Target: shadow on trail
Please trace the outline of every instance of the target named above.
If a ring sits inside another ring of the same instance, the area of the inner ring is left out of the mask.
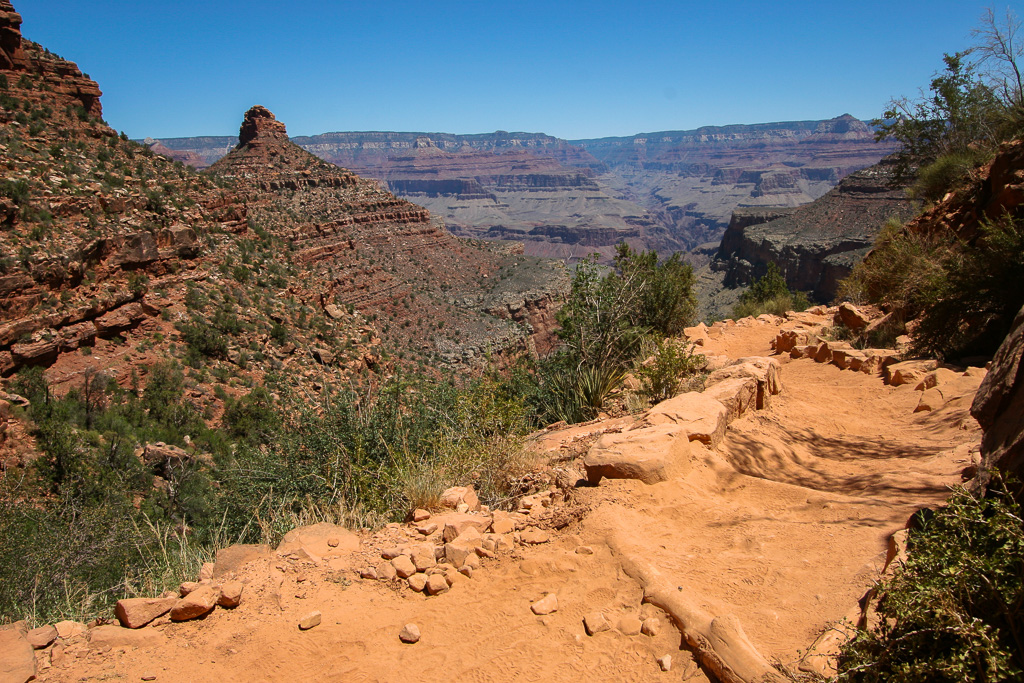
[[[811,430],[793,430],[780,437],[767,438],[735,433],[728,435],[723,450],[726,459],[740,474],[816,490],[855,496],[869,496],[905,500],[909,497],[931,497],[945,493],[947,488],[938,475],[912,471],[908,466],[929,459],[941,449],[929,445],[917,446],[890,442],[882,439],[866,440],[862,437],[823,436]]]

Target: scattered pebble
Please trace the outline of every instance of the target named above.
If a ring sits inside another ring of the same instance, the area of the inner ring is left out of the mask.
[[[535,615],[546,615],[557,611],[558,607],[557,597],[555,593],[550,593],[530,607]]]
[[[657,661],[662,671],[666,672],[671,670],[672,663],[672,659],[671,655],[667,654],[657,659]]]

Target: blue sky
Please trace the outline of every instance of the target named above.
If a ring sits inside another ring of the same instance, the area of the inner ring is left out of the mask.
[[[345,130],[404,130],[470,133],[500,130],[542,132],[566,138],[596,137],[727,124],[829,118],[846,112],[865,119],[877,116],[891,96],[916,93],[941,66],[941,54],[966,48],[985,6],[1021,13],[1022,2],[1001,3],[967,0],[899,0],[851,2],[649,1],[443,2],[292,0],[177,0],[171,3],[131,0],[14,0],[26,36],[76,63],[102,86],[105,120],[136,138],[236,134],[243,112],[254,103],[271,108],[293,136]]]

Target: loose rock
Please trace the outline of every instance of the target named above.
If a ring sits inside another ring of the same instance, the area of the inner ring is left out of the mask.
[[[418,626],[414,624],[406,624],[399,635],[401,641],[408,644],[415,644],[420,640],[421,636]]]
[[[550,534],[545,530],[534,527],[532,527],[523,531],[520,537],[522,542],[528,544],[540,544],[548,542],[550,539]]]
[[[426,574],[418,573],[408,577],[408,584],[411,589],[416,592],[423,592],[428,582]]]
[[[661,630],[661,623],[659,619],[655,617],[651,617],[644,620],[641,629],[641,633],[648,636],[653,637],[657,636]]]
[[[434,574],[428,577],[426,583],[426,592],[431,595],[438,595],[448,591],[450,586],[444,574]]]
[[[658,664],[662,671],[666,672],[671,670],[672,662],[672,656],[667,654],[657,659]]]
[[[555,593],[551,593],[532,605],[531,606],[531,611],[536,615],[546,615],[557,611],[558,607],[557,597]]]
[[[169,598],[133,598],[118,600],[115,609],[115,615],[122,626],[133,629],[141,628],[155,619],[170,611],[178,601],[177,597]]]
[[[217,604],[222,607],[231,609],[236,607],[241,603],[243,588],[243,584],[238,581],[229,581],[221,586],[220,596]]]
[[[610,630],[611,626],[602,612],[594,612],[584,616],[584,623],[587,634],[592,636],[598,633]]]
[[[170,611],[171,621],[184,621],[194,619],[205,615],[214,609],[220,596],[220,591],[209,585],[201,585],[184,597],[178,600]]]
[[[430,518],[432,514],[428,511],[423,509],[416,509],[413,514],[413,521],[418,523],[426,520]]]
[[[26,638],[34,649],[42,649],[50,645],[58,636],[57,630],[51,625],[45,625],[28,631]]]
[[[391,563],[395,570],[398,577],[403,578],[407,578],[415,574],[417,570],[415,565],[410,557],[406,555],[400,555],[392,560]]]
[[[635,636],[640,634],[642,629],[642,623],[639,618],[633,615],[626,615],[619,619],[617,627],[620,633],[627,636]]]
[[[318,610],[314,610],[301,618],[298,624],[299,629],[305,631],[313,628],[319,625],[322,620],[322,613]]]

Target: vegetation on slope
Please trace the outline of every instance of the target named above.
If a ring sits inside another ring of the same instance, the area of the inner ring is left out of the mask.
[[[802,292],[792,292],[788,287],[785,279],[775,262],[769,262],[766,273],[761,277],[754,280],[750,287],[741,294],[739,301],[733,308],[733,318],[755,317],[765,313],[782,316],[789,311],[804,311],[810,304],[807,295]]]

